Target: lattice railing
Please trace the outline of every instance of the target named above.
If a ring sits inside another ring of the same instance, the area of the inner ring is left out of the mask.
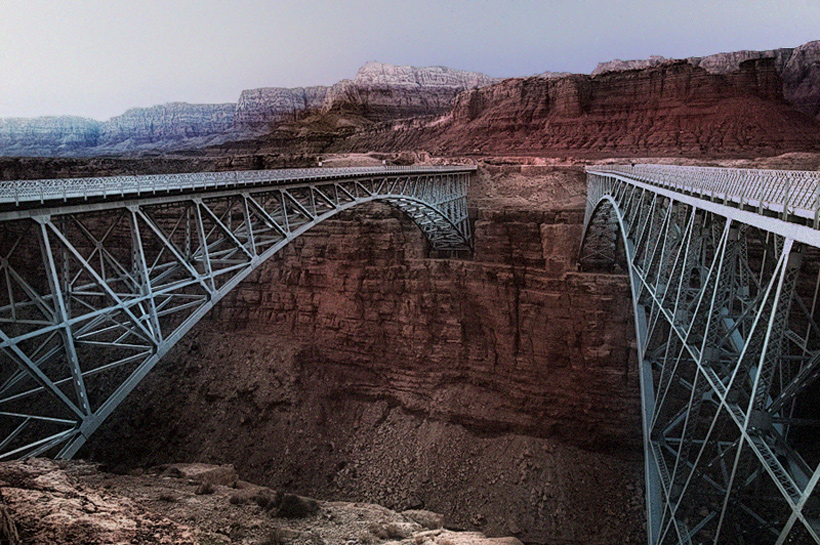
[[[406,166],[286,169],[250,171],[213,172],[80,178],[24,180],[0,182],[0,204],[9,203],[40,202],[95,197],[109,197],[142,195],[156,192],[252,186],[261,184],[348,178],[371,174],[389,174],[462,172],[476,169],[476,166]]]
[[[769,170],[637,164],[633,165],[598,165],[587,167],[587,172],[616,173],[646,183],[688,193],[703,198],[755,209],[759,212],[768,211],[780,214],[797,216],[811,221],[815,228],[820,228],[820,172],[787,170]]]

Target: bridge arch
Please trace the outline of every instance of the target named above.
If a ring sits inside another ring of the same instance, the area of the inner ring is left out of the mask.
[[[618,254],[617,244],[623,244],[623,260],[631,285],[640,377],[645,460],[648,543],[817,543],[820,511],[808,505],[820,499],[815,487],[820,479],[817,434],[806,430],[818,422],[816,413],[820,367],[820,328],[816,327],[820,279],[820,234],[811,223],[816,210],[798,208],[820,187],[818,174],[637,165],[632,167],[601,167],[588,169],[588,199],[579,264],[583,267],[611,270]],[[748,200],[748,194],[767,195],[767,199]],[[795,178],[806,182],[803,187],[789,186]],[[754,180],[764,187],[740,183]]]
[[[235,173],[170,176],[164,188],[143,177],[89,180],[95,189],[67,187],[65,181],[42,181],[38,190],[14,188],[18,195],[0,210],[0,448],[0,459],[48,454],[69,459],[178,340],[230,292],[262,264],[295,239],[323,221],[367,203],[379,202],[397,209],[413,220],[435,250],[453,254],[472,250],[466,199],[467,184],[474,166],[412,169],[328,169],[269,173],[267,178],[254,172],[244,181]],[[9,188],[0,183],[0,206]]]

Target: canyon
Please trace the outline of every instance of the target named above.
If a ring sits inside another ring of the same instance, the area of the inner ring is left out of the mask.
[[[630,340],[632,327],[625,277],[575,272],[582,217],[584,176],[578,167],[486,165],[474,182],[476,252],[469,261],[430,257],[418,228],[394,211],[376,206],[319,224],[242,283],[144,381],[81,455],[124,471],[185,460],[234,465],[242,479],[327,500],[374,501],[396,511],[423,508],[444,514],[447,527],[481,531],[492,536],[514,535],[525,543],[642,542],[640,406]]]
[[[576,266],[586,196],[583,166],[595,162],[645,162],[820,170],[820,41],[793,48],[677,59],[602,62],[591,75],[546,72],[532,77],[503,79],[440,67],[416,68],[367,62],[353,79],[328,86],[244,90],[236,103],[197,105],[178,103],[131,110],[104,123],[80,118],[4,119],[0,129],[0,180],[109,175],[240,170],[323,165],[442,164],[455,160],[479,165],[468,194],[476,247],[471,256],[447,260],[431,251],[417,227],[397,211],[377,205],[350,211],[316,226],[254,272],[189,333],[125,401],[79,454],[97,465],[43,461],[0,466],[0,528],[7,517],[34,543],[71,543],[80,538],[105,541],[112,523],[130,532],[116,538],[171,543],[400,543],[515,545],[645,543],[641,414],[628,280],[624,275],[581,272]],[[287,525],[241,494],[250,488],[321,499],[314,526]],[[182,463],[204,464],[227,477],[204,494]],[[426,528],[406,513],[432,512],[443,528]],[[67,501],[37,516],[33,508],[56,498]],[[71,513],[51,526],[41,524],[59,508]],[[84,519],[95,508],[104,523]],[[344,531],[327,529],[342,520]]]

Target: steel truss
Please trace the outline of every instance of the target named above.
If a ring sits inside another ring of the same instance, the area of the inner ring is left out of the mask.
[[[642,397],[648,543],[653,544],[747,544],[820,543],[820,449],[819,406],[820,332],[817,322],[820,275],[820,232],[811,227],[814,217],[781,207],[778,214],[765,214],[771,202],[733,202],[726,192],[709,195],[690,189],[680,177],[672,188],[669,179],[652,180],[653,167],[641,165],[633,168],[588,169],[588,201],[580,263],[582,269],[623,268],[629,275],[633,298]],[[689,168],[696,189],[707,183],[710,173]],[[762,193],[758,187],[740,188],[740,192]]]
[[[269,257],[318,223],[354,206],[379,200],[402,211],[418,225],[434,249],[449,252],[468,252],[472,246],[465,195],[472,167],[393,169],[310,170],[304,177],[290,170],[286,181],[278,170],[267,178],[256,173],[243,183],[223,173],[229,184],[213,185],[214,175],[204,175],[202,185],[194,174],[170,176],[172,182],[183,176],[184,184],[159,184],[129,177],[133,190],[118,194],[94,178],[94,190],[83,189],[83,199],[71,199],[72,192],[56,191],[55,200],[21,199],[19,192],[0,214],[0,460],[46,455],[70,459],[171,347],[229,292]],[[79,187],[61,182],[41,187]]]

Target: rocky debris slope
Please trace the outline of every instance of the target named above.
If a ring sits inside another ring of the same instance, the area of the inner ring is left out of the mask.
[[[435,154],[480,154],[509,153],[596,156],[619,154],[678,155],[707,157],[772,155],[788,151],[815,151],[820,149],[820,123],[788,103],[783,96],[783,83],[771,57],[742,62],[738,71],[725,74],[713,74],[686,61],[669,61],[646,69],[608,72],[593,77],[577,75],[553,79],[533,78],[509,79],[497,84],[460,93],[450,114],[421,126],[394,126],[361,132],[336,145],[341,149],[424,149]]]
[[[443,529],[443,516],[426,510],[410,510],[400,513],[376,505],[344,502],[321,502],[241,481],[232,467],[201,464],[174,464],[118,475],[98,471],[96,467],[81,461],[58,463],[50,460],[35,459],[24,462],[0,463],[0,509],[4,510],[15,531],[0,536],[0,542],[16,545],[136,544],[197,545],[235,544],[240,545],[336,545],[389,543],[396,545],[521,545],[520,541],[512,537],[491,539],[477,532],[467,533]]]
[[[475,225],[477,246],[474,260],[428,259],[419,230],[404,217],[379,206],[330,220],[312,229],[230,294],[145,380],[92,441],[87,455],[126,467],[185,459],[233,463],[247,479],[317,497],[378,502],[395,509],[424,508],[443,513],[452,526],[517,537],[529,543],[640,543],[642,539],[640,408],[631,341],[633,335],[625,277],[574,273],[584,199],[582,170],[501,164],[484,168],[472,189],[471,201],[487,209],[478,210]]]
[[[2,504],[13,522],[20,540],[13,539],[10,535],[0,536],[0,541],[14,545],[71,545],[83,543],[117,544],[122,543],[191,544],[197,543],[189,529],[166,518],[162,512],[149,510],[133,499],[124,497],[103,487],[83,483],[81,478],[94,470],[82,464],[58,464],[50,460],[34,459],[24,462],[5,462],[0,465],[0,494]]]

